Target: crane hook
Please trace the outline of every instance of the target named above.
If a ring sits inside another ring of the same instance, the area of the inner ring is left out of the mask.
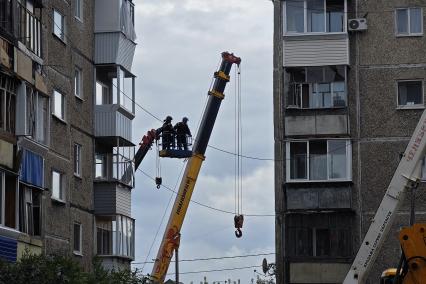
[[[241,229],[243,226],[244,216],[242,215],[235,215],[234,218],[234,225],[236,229],[235,234],[237,238],[241,238],[242,237],[242,233]]]
[[[162,182],[162,177],[156,177],[155,180],[156,185],[157,189],[160,189]]]

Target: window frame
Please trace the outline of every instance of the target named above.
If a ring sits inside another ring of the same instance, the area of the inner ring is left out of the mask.
[[[283,83],[289,87],[284,88],[286,97],[285,104],[285,108],[292,109],[308,110],[319,109],[342,109],[348,107],[348,74],[347,76],[348,70],[346,65],[328,65],[324,66],[309,66],[299,67],[304,69],[305,75],[305,82],[292,82],[290,73],[286,71],[286,69],[292,69],[292,67],[285,68],[284,72],[284,78]],[[300,92],[299,105],[297,103],[298,100],[295,96],[293,99],[294,104],[290,105],[289,103],[290,99],[289,95],[296,95],[291,93],[291,86],[296,86],[298,89],[304,85],[308,85],[309,89],[308,106],[309,104],[309,100],[313,95],[314,86],[317,86],[321,84],[329,84],[332,103],[332,106],[326,107],[304,107],[303,100],[303,91]],[[326,76],[326,68],[331,66],[338,67],[344,67],[344,81],[332,81],[328,82],[324,80]],[[344,83],[345,105],[341,106],[334,105],[334,98],[339,92],[335,91],[334,85],[341,82]],[[322,67],[323,79],[324,81],[313,82],[309,82],[307,78],[308,74],[308,69],[314,67]],[[288,83],[286,79],[286,78],[288,77]],[[285,75],[287,72],[289,75]]]
[[[307,183],[330,182],[348,182],[352,181],[352,146],[351,139],[345,138],[331,138],[327,139],[293,139],[286,141],[286,182],[297,183]],[[310,179],[310,160],[309,141],[323,141],[325,140],[327,143],[326,161],[327,167],[327,179],[323,179],[313,180]],[[330,178],[329,151],[329,141],[335,141],[337,140],[342,141],[346,141],[346,177],[342,178]],[[290,144],[295,142],[299,142],[306,143],[306,178],[300,179],[291,178],[291,161]]]
[[[66,201],[66,199],[65,188],[66,188],[65,183],[65,174],[61,171],[52,168],[51,173],[51,198],[56,201],[63,203],[67,202]],[[59,196],[55,196],[55,192],[54,188],[53,179],[54,173],[58,174],[59,176]],[[61,197],[62,194],[62,199]]]
[[[404,7],[396,8],[394,13],[395,17],[395,36],[398,37],[419,37],[423,36],[424,32],[423,23],[424,25],[423,14],[423,7],[417,7],[413,6],[411,7]],[[420,9],[421,16],[420,18],[421,24],[420,22],[421,32],[419,33],[412,33],[411,30],[411,15],[410,10],[412,9]],[[408,32],[406,33],[399,33],[398,28],[398,11],[401,10],[406,10],[407,12],[407,26]]]
[[[284,1],[283,8],[282,16],[283,20],[283,28],[284,36],[291,36],[314,35],[319,35],[342,34],[347,34],[348,32],[347,21],[348,23],[347,10],[347,0],[343,0],[344,2],[344,8],[343,15],[344,13],[343,27],[343,31],[339,32],[327,32],[327,15],[326,17],[327,6],[326,4],[327,0],[323,0],[324,2],[324,25],[325,31],[321,32],[308,32],[308,19],[307,17],[308,13],[307,4],[307,0],[302,0],[304,3],[304,32],[288,32],[287,29],[287,5],[288,1]]]
[[[52,115],[63,122],[66,122],[65,116],[66,117],[65,99],[65,95],[61,92],[55,89],[53,91],[53,102],[52,106],[53,108]],[[60,95],[61,99],[61,111],[62,117],[57,114],[56,111],[56,94]]]
[[[83,22],[83,16],[84,18],[83,11],[83,0],[75,0],[75,4],[74,17],[81,22]]]
[[[26,126],[25,133],[33,140],[43,145],[49,145],[50,139],[49,131],[50,127],[50,117],[49,113],[50,105],[50,97],[32,88],[28,87],[27,86],[26,102],[27,100],[25,121]],[[42,139],[40,139],[38,131],[40,127],[41,122],[39,118],[43,111],[39,107],[39,103],[43,98],[46,103],[46,111],[44,119],[45,119],[44,124],[41,126],[44,130]],[[32,117],[27,117],[32,113],[33,121],[28,120]],[[28,100],[30,99],[32,100],[32,105]],[[29,93],[28,90],[31,90],[32,93]],[[31,110],[27,109],[32,106]],[[34,125],[30,126],[31,123],[34,123]]]
[[[74,222],[73,225],[73,254],[75,255],[82,256],[83,254],[83,247],[82,249],[83,244],[82,240],[83,236],[83,228],[82,224],[78,222]],[[75,229],[77,225],[79,228],[79,238],[78,243],[79,247],[76,251],[75,244]]]
[[[16,114],[18,110],[17,107],[17,85],[14,81],[14,79],[2,74],[0,77],[0,100],[3,102],[0,102],[0,107],[4,110],[0,110],[0,114],[2,117],[0,120],[0,131],[7,133],[11,135],[15,135],[16,130],[17,126]],[[6,85],[3,88],[3,82]],[[10,109],[13,108],[13,111]]]
[[[53,30],[52,34],[65,43],[65,15],[62,13],[57,9],[53,8],[53,12],[52,25]],[[59,27],[57,23],[55,21],[55,13],[61,16],[61,26]],[[61,33],[59,36],[56,32],[56,28],[59,28],[61,32]]]
[[[80,98],[78,99],[83,99],[83,76],[82,72],[83,72],[82,68],[75,66],[74,71],[74,93],[75,97]]]
[[[19,188],[18,183],[19,185],[19,181],[18,177],[15,177],[15,227],[13,228],[6,225],[6,177],[7,175],[11,176],[11,174],[10,174],[5,171],[0,170],[0,228],[7,228],[10,230],[19,231]]]
[[[425,105],[425,97],[424,99],[425,93],[424,95],[425,88],[424,83],[424,79],[405,79],[401,80],[397,80],[396,83],[396,109],[401,109],[399,110],[408,109],[423,109],[425,108],[424,103]],[[422,89],[421,91],[422,95],[421,100],[422,98],[422,103],[418,104],[410,105],[399,105],[399,83],[401,83],[402,82],[421,82]]]
[[[73,151],[74,161],[74,175],[78,177],[82,177],[82,145],[77,143],[74,143]]]

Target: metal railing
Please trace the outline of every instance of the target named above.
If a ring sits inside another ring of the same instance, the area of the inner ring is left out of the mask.
[[[41,57],[41,24],[39,19],[30,11],[26,7],[19,3],[17,3],[16,21],[17,25],[16,32],[17,39],[21,42],[32,52],[39,57]]]

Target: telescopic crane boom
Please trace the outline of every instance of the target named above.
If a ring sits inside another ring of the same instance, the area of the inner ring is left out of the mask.
[[[426,111],[424,111],[416,128],[410,140],[391,181],[389,186],[364,239],[353,263],[343,283],[344,284],[357,284],[365,283],[368,273],[376,259],[385,239],[388,234],[393,222],[396,212],[404,199],[406,189],[415,186],[419,179],[422,160],[425,154],[426,142]],[[414,282],[403,282],[406,283],[416,283]]]
[[[229,74],[233,64],[240,65],[241,59],[228,52],[223,52],[221,64],[219,70],[213,74],[215,78],[212,89],[208,93],[209,96],[208,101],[193,148],[193,152],[187,163],[174,204],[169,219],[153,268],[151,276],[154,283],[163,283],[174,251],[179,246],[180,232],[194,188],[202,163],[206,157],[204,156],[208,143],[221,103],[224,98],[224,92],[226,84],[229,80]]]

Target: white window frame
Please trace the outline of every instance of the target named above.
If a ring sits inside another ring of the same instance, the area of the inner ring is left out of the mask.
[[[52,25],[53,30],[53,34],[62,41],[65,42],[65,16],[58,10],[54,8],[53,11]],[[61,26],[58,25],[55,21],[55,13],[61,16]],[[58,28],[61,30],[61,34],[58,35],[56,32],[56,28]]]
[[[49,145],[50,139],[49,131],[50,127],[50,117],[49,113],[50,107],[50,98],[42,93],[31,88],[27,88],[26,101],[30,99],[33,100],[31,106],[33,110],[29,110],[27,105],[26,110],[27,113],[25,117],[25,132],[27,137],[31,137],[35,141],[43,145]],[[39,107],[39,101],[41,98],[45,99],[47,103],[46,108],[46,115],[44,123],[46,124],[41,126],[45,129],[43,137],[44,141],[41,140],[39,136],[38,130],[40,127],[40,119],[41,111]],[[34,129],[30,129],[27,115],[32,111],[35,122]],[[28,93],[29,90],[33,93]]]
[[[299,183],[300,182],[306,183],[306,182],[310,183],[323,182],[333,182],[352,181],[352,145],[350,139],[342,138],[329,138],[331,139],[311,139],[307,140],[297,139],[288,140],[286,143],[286,181],[289,182]],[[327,167],[327,179],[321,180],[309,180],[310,174],[310,164],[309,142],[311,141],[323,140],[327,141],[327,163],[326,161]],[[329,164],[329,145],[328,141],[332,140],[342,140],[346,141],[346,158],[347,156],[346,165],[346,178],[335,178],[333,179],[329,178],[330,171]],[[307,165],[306,174],[306,179],[291,179],[291,161],[290,148],[290,144],[295,142],[303,142],[307,143],[307,152],[306,167]]]
[[[75,18],[82,22],[83,22],[83,0],[75,0],[75,9],[74,14]]]
[[[53,93],[53,100],[52,109],[53,107],[52,115],[53,115],[60,120],[64,122],[66,121],[65,119],[66,115],[65,100],[65,96],[60,92],[58,90],[54,90]],[[61,107],[62,117],[59,115],[58,114],[56,110],[56,95],[59,95],[61,98]]]
[[[82,256],[83,255],[82,252],[83,251],[82,248],[83,243],[82,240],[83,235],[82,232],[83,231],[82,224],[78,222],[74,222],[73,225],[73,253],[76,255]],[[74,246],[75,239],[74,241],[75,233],[74,231],[77,224],[79,227],[79,250],[76,250]]]
[[[287,19],[286,15],[287,7],[287,1],[284,1],[283,8],[283,12],[282,16],[283,20],[283,26],[284,35],[287,36],[291,36],[312,35],[320,35],[341,34],[347,34],[347,24],[348,20],[347,15],[347,0],[343,0],[344,2],[344,12],[343,31],[341,32],[308,32],[307,29],[308,20],[307,17],[307,0],[304,0],[304,31],[303,33],[299,32],[288,32],[287,29]],[[327,24],[327,18],[325,15],[324,20],[324,26],[326,30]],[[326,11],[326,0],[324,0],[324,11]]]
[[[83,81],[82,70],[80,67],[76,66],[75,65],[74,78],[74,95],[78,98],[83,99]]]
[[[425,102],[424,95],[424,80],[422,79],[408,79],[406,80],[397,80],[396,83],[396,101],[397,109],[424,109],[424,100]],[[399,83],[401,83],[402,82],[421,82],[422,88],[422,103],[418,104],[410,105],[399,105]]]
[[[66,199],[65,192],[65,177],[64,173],[55,169],[52,169],[51,174],[51,179],[52,187],[51,185],[52,190],[51,195],[52,199],[53,199],[60,202],[65,203]],[[55,192],[54,188],[53,179],[54,173],[59,174],[59,196],[55,196]],[[62,194],[62,198],[61,196]]]
[[[74,175],[78,177],[81,177],[82,171],[82,145],[78,144],[79,143],[74,143],[73,153],[74,155]]]
[[[397,8],[394,13],[395,15],[395,35],[398,37],[402,37],[419,36],[423,36],[423,8],[421,7],[405,7],[403,8]],[[411,30],[411,15],[410,10],[413,9],[420,9],[421,13],[421,24],[420,22],[421,32],[419,33],[412,33]],[[408,24],[407,22],[408,32],[406,33],[399,33],[398,30],[398,11],[401,10],[406,10],[407,12],[407,18]]]

